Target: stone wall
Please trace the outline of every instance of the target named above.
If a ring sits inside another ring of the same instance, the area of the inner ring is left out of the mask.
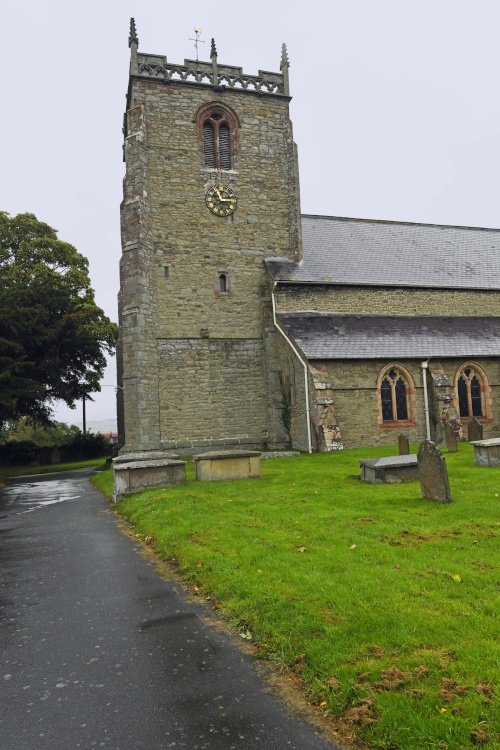
[[[315,361],[310,364],[316,369],[326,373],[331,382],[333,394],[333,407],[345,448],[363,445],[395,445],[400,432],[406,434],[412,442],[423,440],[426,436],[422,372],[420,360],[405,360],[400,363],[411,373],[415,388],[414,400],[415,420],[412,425],[384,427],[380,420],[379,405],[376,387],[377,379],[382,369],[388,364],[386,360],[339,361]],[[484,421],[484,438],[500,435],[500,362],[495,359],[477,359],[476,361],[486,373],[490,382],[490,406],[492,410],[492,419]],[[465,361],[441,358],[440,363],[451,384],[454,384],[457,370]]]
[[[414,289],[354,287],[336,286],[329,285],[309,287],[291,284],[278,287],[276,294],[277,308],[279,312],[295,312],[310,311],[361,314],[415,315],[473,315],[482,316],[487,315],[500,316],[498,292],[437,289]]]
[[[208,86],[131,78],[125,149],[126,170],[122,211],[122,244],[119,351],[123,362],[123,420],[127,450],[146,449],[191,441],[220,440],[245,435],[261,446],[264,435],[270,445],[283,445],[283,432],[272,414],[276,385],[268,374],[268,348],[265,344],[264,306],[269,306],[269,285],[262,258],[281,254],[296,259],[301,255],[297,158],[288,111],[289,98],[235,90],[216,90]],[[234,168],[219,175],[203,166],[196,115],[199,108],[213,101],[231,108],[239,122]],[[222,218],[209,213],[205,203],[205,191],[218,178],[237,194],[238,205],[234,215]],[[220,293],[217,280],[222,272],[228,276],[228,292]]]

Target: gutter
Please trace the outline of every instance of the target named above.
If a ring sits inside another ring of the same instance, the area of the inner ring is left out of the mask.
[[[308,452],[312,454],[312,445],[310,421],[310,403],[308,385],[308,376],[307,365],[304,359],[300,355],[297,349],[278,323],[276,317],[276,308],[274,292],[278,282],[274,282],[271,296],[272,300],[273,320],[274,326],[284,338],[294,353],[301,364],[304,370],[305,401],[306,411],[307,441],[308,439]]]

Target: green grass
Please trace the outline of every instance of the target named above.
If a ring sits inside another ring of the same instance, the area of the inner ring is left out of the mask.
[[[56,464],[33,466],[0,467],[0,480],[4,478],[35,474],[40,474],[65,471],[93,466],[101,468],[105,466],[106,457]]]
[[[359,482],[359,458],[388,454],[387,448],[350,450],[339,453],[263,461],[261,480],[203,483],[194,481],[190,466],[186,486],[142,492],[123,500],[116,508],[163,557],[175,563],[189,586],[214,601],[214,607],[257,646],[258,654],[299,675],[309,700],[329,717],[353,723],[356,733],[371,747],[386,750],[462,749],[475,747],[489,737],[488,748],[499,747],[494,740],[495,721],[493,687],[497,674],[496,615],[498,603],[495,576],[500,470],[475,467],[471,445],[461,444],[459,454],[445,454],[454,502],[448,505],[421,500],[419,482],[375,486]],[[109,494],[111,489],[110,472],[102,472],[94,481]]]

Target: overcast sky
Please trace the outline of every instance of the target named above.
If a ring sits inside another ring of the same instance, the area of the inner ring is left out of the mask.
[[[314,3],[269,2],[229,3],[105,0],[77,3],[70,0],[27,0],[2,7],[0,58],[2,81],[0,209],[10,213],[31,212],[60,231],[58,235],[88,257],[97,302],[113,320],[117,320],[118,265],[120,254],[119,215],[123,172],[121,131],[129,63],[128,35],[130,15],[136,19],[140,51],[166,55],[169,61],[179,63],[194,56],[194,26],[203,28],[200,59],[209,60],[210,38],[215,37],[220,63],[238,65],[248,73],[279,70],[281,44],[286,41],[290,59],[291,115],[298,149],[303,213],[500,228],[500,98],[498,94],[500,66],[500,2],[493,0],[318,0]],[[114,418],[114,362],[105,374],[103,391],[87,409],[88,420]],[[80,410],[57,409],[58,419],[79,423]]]

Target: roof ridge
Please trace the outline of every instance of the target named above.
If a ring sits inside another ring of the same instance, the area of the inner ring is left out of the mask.
[[[301,219],[319,219],[339,221],[354,222],[397,225],[402,226],[413,226],[428,227],[448,229],[463,229],[479,231],[500,232],[500,228],[463,225],[444,224],[404,221],[381,219],[371,219],[359,217],[351,217],[309,214],[301,214]]]

